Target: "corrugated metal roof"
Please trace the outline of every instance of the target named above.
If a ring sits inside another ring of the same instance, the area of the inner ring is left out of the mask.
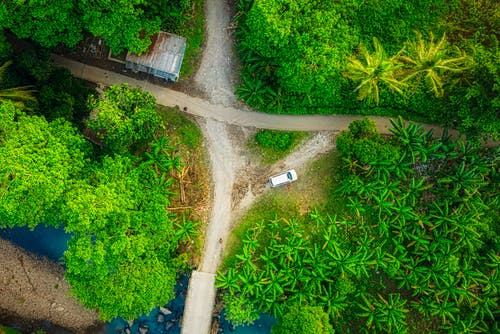
[[[152,70],[148,72],[154,73],[159,71],[174,74],[175,77],[178,77],[184,53],[186,43],[186,39],[183,37],[165,32],[161,32],[153,36],[153,40],[150,46],[146,52],[139,56],[134,54],[128,53],[125,61],[145,66]]]

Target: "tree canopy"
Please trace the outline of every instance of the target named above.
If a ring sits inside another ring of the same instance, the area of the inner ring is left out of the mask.
[[[129,88],[127,84],[110,87],[105,93],[103,98],[98,100],[93,104],[93,108],[96,114],[95,118],[91,118],[88,122],[89,127],[95,130],[100,138],[103,139],[105,145],[112,153],[122,154],[132,151],[151,140],[160,125],[160,118],[156,109],[155,99],[152,95],[137,88]]]
[[[73,237],[65,254],[66,276],[74,294],[88,307],[99,308],[99,318],[109,320],[117,316],[129,319],[148,312],[156,306],[161,305],[173,298],[173,288],[177,274],[178,266],[173,259],[177,246],[174,228],[174,220],[167,213],[169,193],[165,184],[160,181],[151,167],[143,164],[136,166],[131,158],[118,156],[104,158],[101,165],[95,166],[91,176],[91,183],[78,184],[69,194],[64,217],[67,231],[72,233]]]
[[[59,225],[67,192],[71,188],[74,181],[80,179],[85,170],[85,157],[89,150],[89,146],[79,133],[67,122],[60,120],[50,123],[42,117],[34,116],[28,116],[14,107],[10,102],[0,103],[0,173],[1,177],[0,198],[0,226],[23,226],[27,225],[32,228],[41,222],[51,225]]]
[[[0,3],[0,30],[7,29],[14,33],[18,38],[30,38],[44,47],[49,48],[62,44],[73,47],[82,40],[85,33],[89,33],[104,40],[114,53],[119,54],[126,49],[139,54],[146,51],[151,42],[150,36],[159,31],[164,22],[175,22],[176,26],[185,22],[181,19],[188,8],[191,1],[169,1],[165,5],[162,1],[161,6],[169,8],[158,10],[158,1],[132,0],[102,1],[81,0],[59,0],[55,1],[39,0],[26,1],[6,0]]]

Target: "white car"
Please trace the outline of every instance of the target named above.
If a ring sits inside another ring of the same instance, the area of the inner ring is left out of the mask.
[[[291,169],[286,172],[273,176],[269,178],[269,183],[271,187],[278,187],[286,184],[290,184],[292,182],[297,180],[297,174],[295,170]]]

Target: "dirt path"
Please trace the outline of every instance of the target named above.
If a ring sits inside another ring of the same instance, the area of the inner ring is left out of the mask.
[[[236,83],[238,76],[233,69],[237,66],[232,35],[232,31],[229,27],[231,22],[230,7],[226,0],[205,0],[206,36],[206,47],[203,53],[202,60],[194,79],[198,87],[205,92],[210,99],[212,103],[226,106],[235,105],[236,99],[233,93],[235,89]]]

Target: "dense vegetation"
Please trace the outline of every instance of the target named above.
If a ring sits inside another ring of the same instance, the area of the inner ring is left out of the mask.
[[[251,147],[261,155],[264,162],[271,163],[279,160],[284,157],[294,149],[306,135],[306,132],[280,131],[263,129],[256,132],[250,144]]]
[[[499,9],[497,3],[485,0],[360,1],[266,0],[239,0],[238,31],[240,56],[242,61],[242,83],[236,93],[250,105],[263,111],[279,113],[346,113],[388,115],[403,115],[408,118],[431,121],[456,127],[471,136],[500,136],[499,99],[499,71],[497,27]]]
[[[34,112],[27,114],[8,101],[0,103],[0,227],[27,226],[32,228],[40,223],[53,226],[61,226],[73,235],[64,257],[67,279],[72,287],[72,291],[87,307],[99,309],[99,317],[105,321],[117,316],[131,319],[173,299],[173,289],[177,273],[186,267],[188,258],[180,250],[196,233],[196,224],[186,218],[170,214],[167,209],[176,191],[174,177],[184,166],[177,153],[178,145],[166,131],[153,97],[149,94],[123,85],[108,89],[102,97],[92,97],[91,107],[97,115],[87,123],[96,133],[86,132],[94,140],[95,146],[86,140],[76,127],[65,119],[57,117],[50,121]],[[195,142],[194,133],[185,127],[186,132],[184,142]]]
[[[162,29],[174,32],[187,23],[193,2],[189,0],[128,0],[106,1],[74,0],[53,2],[45,0],[25,1],[6,0],[0,3],[0,32],[6,28],[20,38],[30,38],[44,47],[49,48],[62,44],[73,47],[83,39],[84,34],[89,33],[94,36],[102,37],[114,53],[118,54],[126,49],[136,53],[143,53],[151,43],[150,36]],[[6,46],[0,33],[0,55]]]
[[[385,138],[378,134],[372,121],[366,119],[353,122],[348,131],[341,134],[337,142],[341,158],[337,186],[331,200],[336,210],[314,211],[288,219],[282,216],[250,225],[242,239],[241,247],[226,262],[225,270],[217,276],[218,287],[222,290],[228,318],[236,324],[251,322],[263,312],[270,312],[278,318],[277,333],[284,333],[301,318],[314,326],[317,333],[330,333],[331,329],[321,321],[321,311],[316,311],[315,318],[307,312],[296,313],[295,306],[320,307],[328,316],[331,327],[341,333],[356,332],[422,333],[434,331],[452,333],[497,331],[499,272],[499,218],[500,150],[484,150],[447,137],[435,138],[415,124],[404,125],[401,120],[393,122],[393,136]]]

